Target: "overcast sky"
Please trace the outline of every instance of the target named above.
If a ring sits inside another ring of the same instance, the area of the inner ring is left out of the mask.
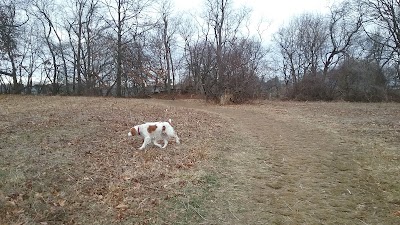
[[[336,1],[334,0],[232,0],[235,6],[238,7],[244,5],[252,9],[252,25],[256,26],[261,18],[270,23],[265,23],[265,31],[264,33],[265,39],[270,39],[272,33],[276,32],[279,27],[286,22],[288,22],[291,18],[304,12],[314,12],[325,13],[329,12],[329,7]],[[204,7],[204,0],[174,0],[175,7],[179,10],[190,11],[199,14]],[[340,0],[336,0],[337,3]]]

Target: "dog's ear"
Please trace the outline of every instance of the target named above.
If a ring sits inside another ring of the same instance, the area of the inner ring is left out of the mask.
[[[133,126],[130,130],[130,134],[132,134],[129,136],[133,136],[137,135],[137,132],[135,128]]]

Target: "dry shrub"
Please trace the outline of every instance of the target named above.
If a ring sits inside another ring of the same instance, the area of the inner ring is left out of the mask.
[[[390,89],[392,90],[388,90],[388,100],[391,101],[396,102],[400,102],[400,89]]]
[[[287,87],[286,92],[286,98],[290,99],[294,99],[302,101],[306,101],[327,100],[333,100],[333,97],[331,93],[330,89],[326,83],[324,81],[322,77],[307,76],[297,83]]]
[[[227,92],[225,92],[225,93],[221,95],[220,100],[220,105],[225,105],[233,103],[233,95]]]
[[[381,68],[380,69],[379,65],[372,64],[366,61],[353,59],[349,59],[341,65],[337,72],[338,74],[338,88],[342,94],[342,98],[348,101],[378,102],[387,100],[386,85],[386,79]]]

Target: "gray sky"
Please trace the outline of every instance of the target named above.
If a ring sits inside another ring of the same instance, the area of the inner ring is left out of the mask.
[[[334,2],[338,2],[342,0],[338,0],[276,0],[232,0],[235,6],[240,7],[238,6],[244,5],[252,9],[252,23],[254,30],[261,19],[266,21],[263,28],[264,30],[264,38],[268,40],[263,41],[269,41],[272,33],[276,32],[279,27],[286,22],[288,22],[291,18],[304,12],[314,12],[325,13],[329,12],[329,8]],[[199,13],[204,6],[204,0],[174,0],[175,7],[179,10],[189,11],[193,13]]]

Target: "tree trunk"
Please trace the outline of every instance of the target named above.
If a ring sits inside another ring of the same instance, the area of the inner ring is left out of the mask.
[[[12,66],[12,70],[11,74],[8,75],[11,76],[13,81],[12,93],[15,94],[19,94],[21,91],[18,83],[17,76],[17,69],[15,64],[15,60],[13,55],[11,51],[8,51],[8,55]]]
[[[168,37],[168,20],[166,15],[164,13],[163,20],[164,24],[163,37],[163,41],[165,52],[164,59],[165,57],[166,65],[166,82],[166,88],[168,93],[172,92],[171,91],[171,81],[170,62],[170,49]]]
[[[117,38],[117,65],[116,84],[116,93],[117,97],[122,97],[122,92],[121,87],[122,81],[121,83],[122,69],[122,24],[121,15],[122,5],[121,1],[118,1],[118,16],[117,33],[118,31]]]
[[[80,95],[82,94],[82,77],[81,66],[81,53],[82,45],[81,41],[82,37],[82,3],[80,6],[80,11],[78,27],[78,43],[76,59],[76,63],[77,87],[77,94]]]

